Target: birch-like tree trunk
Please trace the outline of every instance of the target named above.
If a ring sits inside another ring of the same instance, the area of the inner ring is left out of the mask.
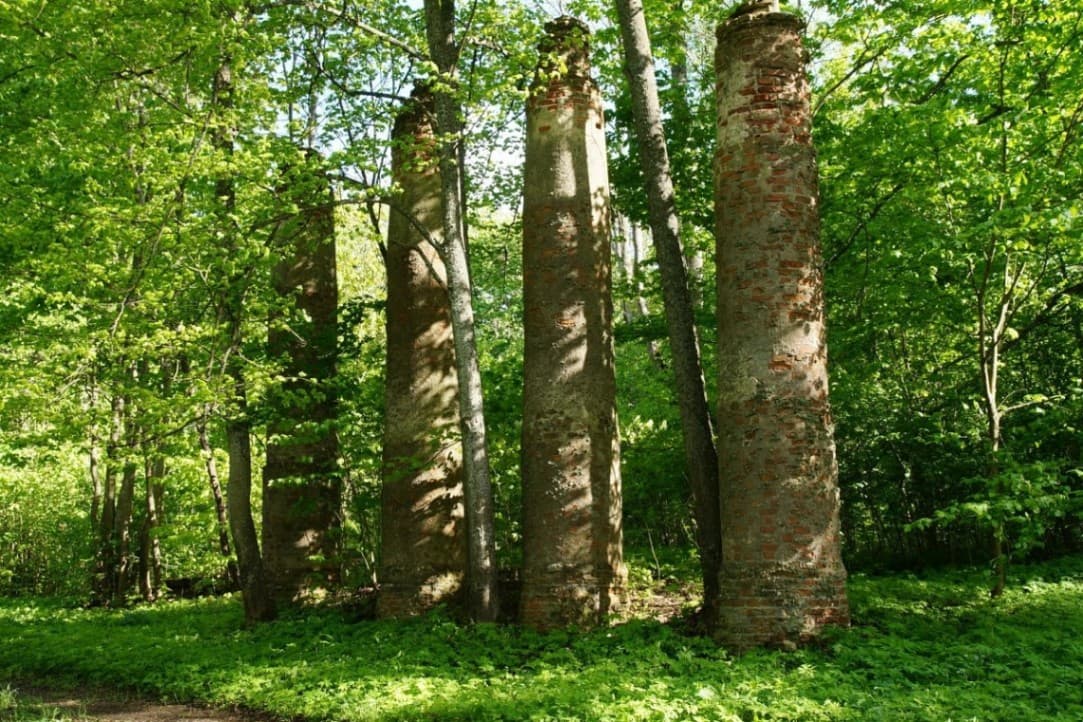
[[[226,506],[214,453],[207,431],[207,422],[210,412],[209,408],[205,408],[203,413],[196,425],[199,443],[215,507],[217,523],[219,552],[226,562],[226,576],[231,588],[238,588],[240,584],[239,572],[233,554],[229,539],[229,525]]]
[[[145,449],[144,476],[145,484],[144,517],[140,532],[139,585],[141,597],[149,603],[157,600],[161,587],[161,576],[162,562],[158,531],[160,525],[162,501],[164,493],[163,481],[166,469],[164,457],[159,449]]]
[[[685,462],[693,497],[704,584],[704,616],[708,626],[713,624],[718,602],[718,575],[721,556],[721,531],[717,455],[711,423],[694,317],[693,305],[680,237],[680,228],[648,32],[641,0],[616,0],[624,52],[624,64],[630,87],[635,132],[639,141],[640,161],[647,188],[649,219],[658,260],[683,433]]]
[[[475,339],[471,284],[466,251],[460,191],[460,123],[461,107],[455,95],[458,53],[454,38],[455,20],[455,0],[424,0],[426,31],[431,60],[436,64],[440,76],[434,92],[442,187],[444,240],[442,251],[446,268],[459,388],[460,423],[462,430],[464,481],[468,546],[468,559],[466,579],[466,606],[468,614],[476,621],[494,621],[498,610],[491,482],[488,460],[481,377]]]

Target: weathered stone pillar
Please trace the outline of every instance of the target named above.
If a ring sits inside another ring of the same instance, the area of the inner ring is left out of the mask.
[[[381,536],[380,591],[376,608],[380,617],[400,617],[418,614],[437,604],[457,601],[467,563],[462,481],[462,459],[457,396],[458,389],[445,267],[430,239],[439,242],[442,237],[441,182],[437,164],[432,97],[421,89],[398,116],[393,133],[392,172],[400,191],[391,208],[387,250],[387,340]]]
[[[279,258],[272,275],[275,289],[285,303],[271,315],[268,343],[271,354],[279,359],[284,380],[267,394],[271,410],[263,478],[262,537],[264,566],[271,593],[280,604],[301,601],[337,581],[339,571],[338,552],[341,506],[341,482],[338,465],[336,366],[337,362],[337,277],[333,193],[315,152],[309,152],[304,160],[286,171],[281,195],[300,209],[275,231],[274,246]]]
[[[563,17],[547,24],[539,71],[528,102],[523,223],[524,307],[524,408],[522,454],[524,566],[520,614],[522,623],[539,628],[599,622],[619,604],[625,576],[621,545],[621,499],[613,353],[609,233],[610,213],[603,116],[599,92],[589,73],[589,30],[576,19]]]
[[[814,636],[824,624],[848,623],[845,572],[840,558],[837,471],[828,395],[816,160],[810,134],[809,88],[801,39],[802,21],[778,10],[777,2],[744,4],[719,28],[716,60],[718,129],[715,181],[719,336],[719,455],[723,537],[720,620],[715,637],[738,650],[759,645],[791,646]]]

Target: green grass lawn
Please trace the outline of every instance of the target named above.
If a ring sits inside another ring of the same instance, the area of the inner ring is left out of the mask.
[[[1083,556],[1015,569],[1009,591],[999,600],[988,599],[983,570],[916,575],[851,578],[854,627],[832,632],[818,648],[792,652],[755,652],[735,659],[706,640],[682,635],[678,627],[638,618],[592,632],[539,634],[513,627],[458,625],[438,615],[407,622],[348,621],[332,610],[242,630],[239,599],[181,601],[123,611],[79,610],[44,600],[0,600],[0,682],[105,685],[165,699],[241,705],[289,718],[299,715],[312,720],[648,720],[1083,720]]]

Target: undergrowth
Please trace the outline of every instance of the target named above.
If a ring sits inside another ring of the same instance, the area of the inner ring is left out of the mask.
[[[89,719],[79,710],[73,711],[65,710],[38,700],[33,697],[22,692],[10,684],[0,686],[0,722],[83,722]]]
[[[522,628],[488,625],[460,626],[439,613],[405,622],[349,621],[340,611],[322,610],[245,630],[238,598],[180,601],[122,611],[82,610],[43,600],[0,600],[0,681],[112,686],[170,700],[240,705],[283,717],[326,720],[1083,720],[1083,556],[1051,563],[1017,568],[1008,592],[1001,599],[989,600],[981,570],[878,577],[853,576],[849,585],[855,626],[830,632],[817,647],[788,653],[760,651],[734,658],[708,640],[684,635],[680,623],[664,624],[642,617],[593,631],[540,634]]]

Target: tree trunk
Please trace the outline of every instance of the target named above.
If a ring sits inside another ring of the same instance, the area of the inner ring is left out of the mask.
[[[589,626],[604,622],[621,604],[626,578],[622,557],[620,464],[612,331],[609,188],[601,96],[590,74],[589,31],[581,21],[565,16],[546,24],[537,78],[527,102],[525,175],[528,179],[523,199],[524,339],[522,455],[523,515],[523,557],[521,623],[540,629],[572,625]]]
[[[1002,438],[1003,413],[1000,406],[999,390],[1000,354],[1011,313],[1013,293],[1022,273],[1022,266],[1012,278],[1010,258],[1005,257],[1002,293],[993,295],[1000,298],[991,311],[997,315],[994,324],[989,323],[989,298],[998,244],[995,239],[990,241],[985,253],[983,273],[976,291],[976,310],[978,318],[978,353],[987,428],[988,460],[986,472],[991,487],[988,492],[997,497],[1005,493],[998,480],[1000,469],[998,456]],[[994,582],[989,594],[993,598],[999,597],[1005,589],[1008,560],[1005,545],[1007,540],[1005,524],[1002,519],[993,519],[993,556]]]
[[[226,508],[213,448],[210,443],[207,431],[207,422],[210,412],[205,408],[203,413],[196,425],[199,443],[204,462],[215,507],[218,533],[218,540],[219,552],[225,560],[225,573],[231,589],[238,589],[240,585],[240,579],[236,561],[234,560],[229,539],[229,525]]]
[[[439,146],[443,206],[444,258],[447,273],[459,392],[460,419],[464,456],[464,491],[468,537],[467,612],[476,621],[494,621],[498,612],[492,496],[485,427],[481,377],[476,347],[470,276],[464,240],[464,221],[460,199],[461,188],[457,146],[462,142],[460,124],[461,108],[456,96],[458,50],[454,43],[455,0],[424,0],[426,31],[431,58],[440,74],[440,85],[435,94],[437,136],[442,139]]]
[[[338,544],[341,521],[341,482],[338,469],[337,392],[334,387],[337,362],[337,289],[333,195],[316,153],[312,150],[301,164],[286,171],[281,194],[302,210],[277,228],[271,245],[278,260],[272,273],[275,289],[283,303],[272,313],[268,338],[269,352],[282,364],[281,373],[285,380],[267,394],[271,411],[263,479],[263,562],[271,591],[278,603],[294,603],[324,593],[339,577]]]
[[[111,601],[115,566],[116,562],[115,527],[117,488],[117,471],[120,464],[120,447],[123,430],[124,404],[124,397],[118,393],[113,396],[111,404],[110,431],[106,449],[106,466],[104,471],[101,507],[97,537],[97,546],[92,596],[94,604],[107,604]]]
[[[641,167],[647,184],[649,218],[658,260],[683,433],[685,462],[694,501],[697,539],[704,582],[704,620],[711,627],[715,622],[719,593],[718,580],[721,558],[721,529],[717,454],[708,406],[692,300],[680,237],[680,229],[648,33],[641,0],[616,0],[624,51],[625,69],[630,85],[635,130],[639,142]]]
[[[413,100],[398,114],[393,135],[392,174],[400,190],[388,220],[385,407],[382,465],[380,590],[377,609],[379,617],[400,617],[418,614],[437,604],[453,602],[461,595],[467,556],[462,483],[462,449],[458,407],[458,386],[445,266],[435,246],[443,241],[442,187],[434,153],[436,145],[431,92],[416,88]]]
[[[230,276],[222,301],[222,314],[226,324],[227,342],[225,368],[232,392],[231,407],[225,424],[229,462],[228,507],[230,526],[237,555],[246,622],[268,621],[276,616],[274,601],[266,586],[257,533],[252,514],[251,424],[248,417],[247,388],[241,360],[245,289],[247,278],[246,268]],[[233,129],[226,119],[233,106],[233,92],[231,59],[227,56],[222,59],[214,77],[214,101],[221,116],[214,130],[214,147],[227,159],[233,152]],[[235,210],[235,191],[232,177],[224,176],[216,181],[216,194],[221,204],[219,222],[226,244],[227,253],[237,250],[237,233],[232,216]]]
[[[114,569],[112,571],[112,606],[121,606],[125,603],[132,580],[133,563],[131,530],[138,465],[135,458],[139,442],[140,429],[134,423],[132,409],[130,403],[126,405],[125,435],[127,436],[125,458],[122,467],[121,484],[117,495],[114,536],[117,551]]]
[[[621,316],[624,322],[630,324],[649,316],[649,308],[644,293],[641,233],[644,231],[628,217],[618,215],[614,219],[614,235],[616,239],[615,247],[623,280],[630,295],[622,301]],[[660,354],[659,342],[647,336],[645,343],[647,354],[657,368],[662,369],[666,366]]]
[[[99,399],[99,389],[97,379],[92,377],[91,382],[88,414],[92,419],[88,433],[89,454],[88,467],[92,493],[90,515],[90,533],[96,537],[99,529],[104,488],[101,465],[102,460],[100,430],[96,421],[97,407]]]
[[[778,12],[777,2],[744,4],[719,29],[716,61],[718,129],[715,191],[719,336],[719,458],[722,499],[722,558],[718,622],[714,634],[719,641],[738,650],[760,645],[791,646],[813,639],[825,624],[848,624],[849,612],[839,545],[839,492],[828,384],[815,155],[811,140],[809,93],[801,35],[803,23],[795,16]]]
[[[235,390],[236,417],[225,422],[229,461],[228,507],[231,530],[237,552],[241,591],[244,603],[245,619],[248,623],[273,620],[276,615],[275,605],[266,585],[256,530],[251,509],[251,490],[252,486],[250,424],[242,415],[246,410],[243,387]]]
[[[140,564],[139,585],[141,595],[146,602],[154,602],[158,598],[161,587],[161,553],[158,535],[158,529],[160,525],[160,512],[163,494],[162,480],[165,474],[165,459],[155,449],[144,449],[146,460],[144,467],[145,491],[145,515],[140,531]]]

